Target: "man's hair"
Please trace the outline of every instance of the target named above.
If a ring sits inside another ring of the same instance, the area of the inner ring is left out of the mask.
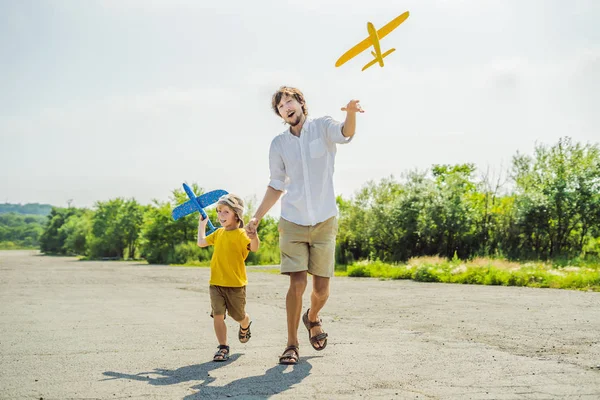
[[[303,93],[298,89],[292,87],[282,86],[272,95],[272,106],[273,110],[277,115],[281,117],[281,116],[278,110],[278,105],[283,97],[287,95],[294,98],[301,104],[303,113],[306,117],[308,114],[308,109],[304,97]]]

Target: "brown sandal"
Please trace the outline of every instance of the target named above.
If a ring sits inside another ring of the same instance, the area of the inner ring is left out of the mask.
[[[229,359],[229,353],[230,349],[229,346],[225,345],[219,345],[218,347],[218,351],[214,354],[213,361],[217,362],[221,362],[226,361]]]
[[[290,345],[285,349],[283,353],[279,358],[279,363],[285,365],[294,365],[298,363],[299,359],[299,347],[294,345]],[[289,352],[289,351],[293,351],[293,354],[285,354]]]
[[[238,332],[238,337],[240,342],[243,343],[247,343],[251,337],[250,324],[251,326],[252,322],[251,320],[246,328],[242,328],[241,324]]]
[[[318,321],[314,322],[309,321],[308,313],[310,309],[309,308],[302,318],[303,322],[308,331],[309,339],[311,345],[315,350],[320,351],[326,347],[328,334],[324,332],[311,337],[310,330],[315,327],[322,326],[322,321],[320,318]],[[323,341],[323,345],[319,347],[318,342]]]

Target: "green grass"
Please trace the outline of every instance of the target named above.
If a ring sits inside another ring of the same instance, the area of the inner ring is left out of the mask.
[[[25,246],[18,243],[10,242],[0,242],[0,250],[35,250],[39,248],[35,246]]]
[[[270,268],[254,269],[249,269],[248,273],[249,272],[256,273],[264,273],[278,275],[280,274],[280,268],[278,267],[274,268]],[[252,266],[248,266],[249,268]]]
[[[169,266],[176,267],[185,267],[192,268],[199,267],[203,268],[210,267],[210,261],[208,260],[206,261],[194,261],[188,262],[184,264],[169,264]],[[279,267],[267,268],[253,269],[254,265],[247,264],[248,273],[249,272],[257,273],[256,272],[272,274],[280,274],[280,270]]]
[[[517,263],[499,259],[477,258],[469,261],[449,260],[438,257],[420,257],[411,259],[405,264],[390,264],[379,261],[363,261],[348,266],[336,265],[335,276],[366,277],[385,279],[408,279],[420,282],[433,282],[463,284],[492,285],[584,290],[600,291],[600,265],[587,263],[585,267],[574,266],[573,263]],[[210,261],[195,261],[184,264],[170,264],[175,267],[210,267]],[[280,274],[280,267],[256,269],[252,269],[252,265],[248,265],[249,272],[255,272],[273,274]]]
[[[421,282],[433,282],[465,284],[515,286],[600,291],[600,266],[595,264],[584,267],[568,266],[563,267],[551,264],[541,263],[527,263],[521,264],[502,260],[479,258],[468,261],[454,260],[450,261],[437,257],[420,257],[409,260],[407,264],[387,264],[379,261],[369,262],[361,262],[348,266],[345,272],[338,271],[340,276],[346,275],[350,277],[371,277],[385,279],[409,279]]]

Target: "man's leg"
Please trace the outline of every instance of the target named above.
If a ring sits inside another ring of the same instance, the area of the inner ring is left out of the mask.
[[[308,320],[313,323],[319,321],[319,314],[325,305],[329,297],[330,291],[330,278],[334,276],[335,262],[335,248],[337,229],[337,218],[333,217],[325,221],[316,225],[310,232],[311,242],[309,258],[309,266],[308,271],[312,274],[313,286],[311,294],[311,304],[308,314]],[[313,338],[325,332],[321,326],[315,326],[310,329],[310,337]],[[313,347],[323,349],[326,343],[326,339],[313,343]]]
[[[330,278],[317,276],[313,275],[312,279],[313,281],[313,289],[311,295],[311,306],[308,315],[309,321],[314,322],[318,321],[319,317],[319,313],[326,303],[329,296],[329,288]],[[315,326],[310,331],[310,336],[313,337],[323,332],[322,326]],[[317,346],[322,347],[325,341],[319,341]]]
[[[287,348],[293,347],[294,350],[290,349],[284,352],[280,359],[280,363],[287,364],[295,364],[298,358],[297,349],[299,344],[298,337],[298,329],[302,312],[302,298],[307,286],[307,267],[309,260],[309,249],[306,241],[309,229],[308,227],[297,225],[280,217],[279,227],[280,237],[279,237],[281,256],[281,274],[289,274],[289,287],[286,298],[286,310],[288,333]]]
[[[292,346],[290,345],[299,346],[298,333],[298,329],[302,312],[302,297],[307,285],[307,272],[304,271],[290,273],[290,284],[286,298],[287,325],[288,327],[288,340],[287,345]],[[293,354],[292,350],[284,354]]]

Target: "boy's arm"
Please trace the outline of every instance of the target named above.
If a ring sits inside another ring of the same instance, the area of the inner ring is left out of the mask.
[[[255,252],[259,250],[260,246],[260,242],[259,238],[257,234],[252,234],[254,235],[248,235],[251,239],[251,241],[249,245],[250,251]]]
[[[204,219],[203,220],[202,215],[200,215],[199,219],[198,230],[198,234],[197,245],[202,248],[205,247],[209,246],[209,244],[206,239],[205,230],[206,226],[208,222],[208,218]]]

